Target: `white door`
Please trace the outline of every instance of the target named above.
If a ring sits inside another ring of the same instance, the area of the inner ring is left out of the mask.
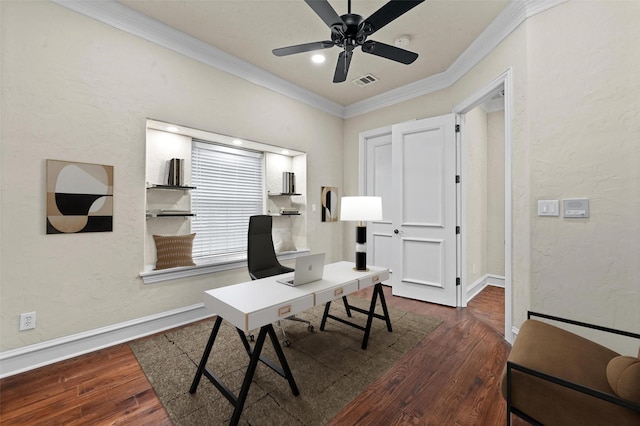
[[[382,197],[383,219],[378,221],[371,221],[367,223],[367,255],[369,264],[389,268],[391,278],[383,284],[391,285],[393,276],[392,253],[393,230],[392,215],[392,148],[391,126],[385,128],[363,133],[361,137],[366,158],[366,179],[364,191],[360,191],[365,195]]]
[[[392,238],[393,294],[397,295],[450,306],[456,306],[457,246],[456,225],[456,149],[455,114],[392,125],[392,224],[394,234]]]

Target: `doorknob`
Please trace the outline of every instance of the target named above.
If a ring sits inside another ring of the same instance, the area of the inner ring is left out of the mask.
[[[394,231],[392,231],[396,234],[399,234],[399,230],[398,229],[394,229]]]

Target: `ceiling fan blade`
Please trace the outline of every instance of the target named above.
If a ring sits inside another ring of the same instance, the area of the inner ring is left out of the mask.
[[[382,57],[405,64],[411,64],[418,58],[418,54],[410,51],[386,44],[370,40],[364,43],[361,48],[363,52]]]
[[[370,35],[377,31],[389,23],[410,10],[426,0],[391,0],[375,12],[362,23],[362,27],[366,35]]]
[[[335,71],[334,76],[333,82],[336,83],[345,82],[348,72],[352,56],[352,51],[342,51],[339,55]]]
[[[327,0],[304,0],[325,23],[329,27],[333,29],[337,24],[342,27],[343,31],[347,29],[342,19],[328,2]]]
[[[272,51],[273,54],[280,57],[283,56],[311,51],[324,49],[333,47],[335,44],[331,41],[318,41],[320,42],[315,42],[297,45],[285,47],[274,49]]]

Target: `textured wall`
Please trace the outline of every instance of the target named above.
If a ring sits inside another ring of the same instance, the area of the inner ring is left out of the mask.
[[[640,48],[640,2],[615,1],[599,2],[570,1],[527,20],[484,59],[452,87],[390,107],[347,120],[345,127],[345,165],[357,161],[359,132],[406,120],[443,114],[491,81],[509,66],[513,72],[512,162],[513,322],[517,328],[524,319],[528,308],[637,331],[640,323],[640,175]],[[587,220],[536,217],[537,199],[559,199],[585,196],[591,200],[591,218]],[[357,191],[357,170],[345,167],[345,187]],[[637,343],[610,342],[617,348],[630,353],[637,352]]]
[[[342,155],[342,120],[150,43],[49,2],[4,2],[0,2],[2,39],[1,98],[1,201],[0,330],[2,351],[134,319],[202,302],[202,290],[249,279],[244,269],[144,286],[138,274],[144,269],[145,183],[145,122],[147,117],[295,149],[308,153],[307,175],[309,196],[319,199],[321,185],[342,186],[342,162],[334,160]],[[45,235],[45,159],[67,160],[114,165],[115,176],[114,231],[110,233],[89,233],[69,235]],[[309,243],[311,250],[327,252],[327,261],[340,260],[342,235],[340,226],[323,226],[318,213],[309,218]],[[18,314],[37,310],[38,329],[18,333]]]
[[[589,198],[591,213],[590,219],[568,219],[553,217],[537,217],[531,208],[531,305],[537,310],[640,332],[640,76],[640,2],[571,2],[532,19],[528,26],[530,138],[531,201],[539,199]],[[629,345],[629,353],[637,352],[637,341]]]

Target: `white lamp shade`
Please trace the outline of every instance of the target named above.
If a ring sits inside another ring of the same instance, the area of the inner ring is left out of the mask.
[[[382,220],[382,204],[381,197],[367,196],[348,196],[341,198],[340,219],[342,221],[363,221]]]

